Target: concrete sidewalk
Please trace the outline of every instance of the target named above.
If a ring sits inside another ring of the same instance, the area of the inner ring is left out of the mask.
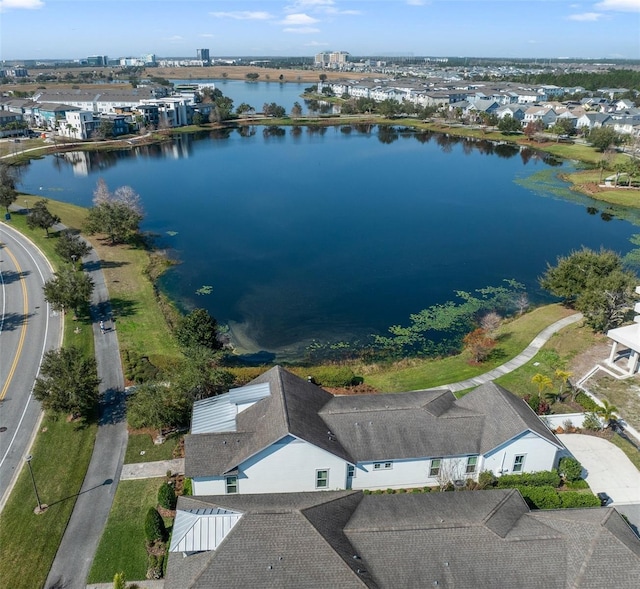
[[[157,478],[166,476],[167,471],[171,471],[172,474],[184,474],[184,458],[162,461],[146,462],[127,464],[123,465],[120,480],[132,480],[150,478]]]
[[[455,392],[464,390],[481,385],[494,380],[522,366],[534,357],[546,342],[550,339],[552,335],[564,328],[583,319],[582,313],[576,313],[560,320],[554,323],[539,333],[524,351],[504,364],[488,372],[466,380],[439,386],[434,388],[441,389],[448,389]]]

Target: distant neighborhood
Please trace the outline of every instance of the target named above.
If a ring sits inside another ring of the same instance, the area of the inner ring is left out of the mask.
[[[581,86],[532,85],[509,81],[522,76],[535,75],[550,70],[534,66],[471,66],[450,64],[448,58],[426,58],[419,64],[394,64],[378,59],[354,59],[345,51],[319,52],[304,68],[319,71],[318,95],[349,100],[365,99],[377,103],[392,102],[399,113],[420,116],[420,109],[429,109],[441,116],[467,123],[495,124],[508,117],[520,122],[521,127],[542,131],[559,125],[567,131],[587,133],[596,128],[609,127],[622,135],[640,137],[640,108],[636,107],[638,97],[628,88],[602,87],[592,92]],[[181,127],[209,120],[212,108],[211,102],[201,100],[204,87],[213,88],[214,84],[159,84],[152,78],[138,80],[134,88],[100,90],[72,87],[67,91],[52,91],[41,85],[29,98],[19,98],[6,91],[0,98],[0,137],[17,137],[27,135],[33,130],[53,132],[60,137],[79,140],[113,137],[152,129]],[[208,49],[196,49],[196,59],[157,59],[154,54],[113,59],[105,55],[90,56],[73,65],[97,68],[82,75],[96,81],[105,80],[105,68],[112,68],[112,72],[137,72],[140,68],[175,67],[202,67],[204,78],[207,66],[218,64],[232,66],[274,67],[272,60],[212,59]],[[48,75],[30,76],[26,63],[0,68],[0,76],[4,81],[49,80]],[[606,72],[611,64],[588,65],[562,64],[561,72],[593,73]],[[380,78],[358,79],[358,74],[380,73]],[[339,101],[333,104],[334,112],[348,111]],[[332,72],[332,78],[344,73],[344,79],[328,79],[324,72]],[[253,112],[263,105],[252,105]],[[29,63],[36,68],[45,64]],[[253,74],[252,80],[259,79],[259,74]]]

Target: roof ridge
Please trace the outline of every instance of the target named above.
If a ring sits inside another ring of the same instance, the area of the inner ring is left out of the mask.
[[[290,435],[291,431],[291,426],[290,422],[286,396],[282,375],[283,368],[279,365],[275,367],[279,386],[279,390],[280,396],[282,400],[285,425],[286,430]]]

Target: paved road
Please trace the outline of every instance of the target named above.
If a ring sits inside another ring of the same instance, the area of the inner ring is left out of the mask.
[[[62,318],[52,310],[44,298],[42,289],[44,282],[52,276],[52,269],[43,254],[31,241],[5,223],[0,223],[0,511],[4,505],[17,475],[20,471],[41,416],[40,404],[32,398],[31,392],[45,351],[59,347],[62,333]]]
[[[127,441],[127,432],[125,419],[124,382],[116,333],[112,324],[107,288],[97,255],[93,249],[91,254],[84,259],[84,268],[91,276],[95,284],[95,288],[92,299],[91,312],[94,323],[95,352],[100,379],[101,409],[100,423],[92,457],[83,485],[45,585],[46,589],[83,589],[101,536],[109,514],[121,472]],[[99,320],[105,320],[105,334],[100,333]]]

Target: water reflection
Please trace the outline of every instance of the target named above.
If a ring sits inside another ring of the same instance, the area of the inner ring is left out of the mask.
[[[337,134],[348,135],[355,132],[362,135],[375,136],[382,144],[391,144],[401,138],[407,140],[413,139],[419,143],[426,144],[434,140],[443,153],[450,153],[454,146],[461,145],[463,154],[470,155],[474,152],[509,159],[519,154],[524,164],[532,160],[541,161],[550,166],[559,166],[563,162],[552,155],[536,151],[530,147],[476,138],[470,138],[409,128],[405,126],[381,125],[366,123],[353,123],[353,124],[333,126],[313,125],[294,125],[290,127],[272,126],[261,126],[263,139],[267,141],[288,136],[300,138],[305,131],[308,135],[324,136],[331,127]],[[170,140],[152,144],[135,146],[130,149],[99,151],[73,151],[56,154],[56,167],[69,166],[76,176],[87,176],[93,173],[104,171],[124,160],[137,159],[182,159],[192,157],[195,144],[205,141],[226,142],[235,134],[243,138],[254,138],[259,128],[255,125],[239,125],[217,129],[181,135]]]

